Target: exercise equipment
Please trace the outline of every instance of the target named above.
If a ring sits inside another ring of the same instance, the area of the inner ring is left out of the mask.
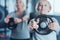
[[[0,28],[3,28],[4,26],[4,18],[7,16],[8,12],[4,7],[0,5]]]
[[[46,35],[52,32],[54,30],[49,29],[48,25],[51,23],[53,23],[53,20],[51,19],[52,18],[46,15],[39,15],[39,16],[35,18],[35,20],[36,22],[39,17],[39,20],[38,27],[39,25],[38,29],[34,29],[35,32],[42,35]],[[48,22],[47,18],[51,21],[52,22]]]
[[[4,24],[11,30],[15,29],[17,27],[17,23],[14,22],[14,18],[9,18],[9,22]]]

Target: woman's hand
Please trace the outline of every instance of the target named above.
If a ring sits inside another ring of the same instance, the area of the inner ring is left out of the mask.
[[[50,21],[52,20],[48,19],[47,18],[48,22],[50,22],[48,26],[49,28],[49,29],[53,30],[57,29],[58,25],[56,22],[52,22]]]
[[[29,25],[31,29],[37,29],[38,27],[37,22],[33,20],[31,21],[30,21]]]
[[[23,22],[22,21],[22,19],[18,18],[14,18],[14,22],[17,23]]]
[[[54,22],[52,23],[51,23],[48,25],[49,29],[54,30],[57,28],[58,24]]]
[[[9,16],[7,16],[4,20],[5,23],[8,23],[9,22],[9,18],[12,18]]]

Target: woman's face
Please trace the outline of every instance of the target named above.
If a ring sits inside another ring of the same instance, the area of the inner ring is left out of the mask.
[[[38,8],[40,13],[43,14],[45,14],[49,12],[50,10],[50,6],[48,2],[47,1],[44,1],[40,2],[40,4]]]
[[[17,9],[23,9],[24,7],[24,6],[23,2],[19,1],[17,1],[16,4]]]

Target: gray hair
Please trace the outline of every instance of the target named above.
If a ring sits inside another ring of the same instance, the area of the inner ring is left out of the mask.
[[[37,12],[39,12],[39,8],[40,4],[41,1],[37,2],[37,3],[35,8]],[[50,1],[43,0],[45,1],[49,4],[50,8],[51,11],[51,6],[49,2]]]

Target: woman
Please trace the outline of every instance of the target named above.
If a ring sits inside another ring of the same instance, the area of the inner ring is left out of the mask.
[[[37,40],[35,39],[40,40],[57,40],[56,34],[57,35],[56,33],[59,31],[59,25],[56,19],[54,18],[52,18],[54,22],[49,24],[48,26],[49,28],[50,29],[55,31],[53,31],[47,35],[41,35],[37,33],[34,33],[36,34],[32,33],[35,34],[33,36],[31,40]],[[51,8],[51,7],[50,3],[46,0],[41,0],[37,3],[36,8],[36,9],[38,12],[37,16],[40,15],[44,15],[42,14],[46,15],[50,12]],[[36,19],[32,19],[29,24],[31,29],[31,30],[36,29],[39,27],[37,24],[39,21],[39,19],[37,19],[37,22],[33,20],[35,20]],[[36,38],[34,38],[34,36],[35,35]],[[50,21],[50,20],[49,19],[49,21]],[[43,24],[42,25],[43,27]]]
[[[29,32],[29,28],[27,24],[27,22],[29,17],[29,13],[28,15],[24,9],[25,5],[24,7],[24,4],[22,0],[16,0],[16,4],[17,10],[7,15],[7,16],[4,21],[6,22],[4,23],[8,23],[9,22],[9,18],[13,17],[14,18],[14,22],[17,23],[18,23],[17,28],[13,29],[11,33],[11,40],[29,40],[30,37]],[[24,16],[23,17],[23,15],[24,15]]]

